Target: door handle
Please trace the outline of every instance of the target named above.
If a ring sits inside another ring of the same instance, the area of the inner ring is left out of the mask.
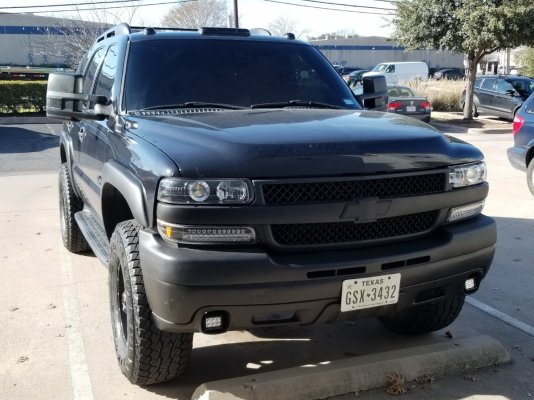
[[[86,135],[85,128],[81,127],[83,128],[80,128],[79,133],[78,131],[79,140],[82,141],[83,141]]]

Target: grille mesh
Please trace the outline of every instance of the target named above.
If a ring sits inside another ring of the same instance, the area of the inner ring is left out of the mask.
[[[352,222],[321,223],[301,224],[283,224],[271,225],[271,230],[274,239],[279,245],[292,246],[327,244],[352,243],[362,241],[377,240],[415,234],[427,231],[435,224],[439,211],[432,211],[421,213],[380,219],[374,222],[364,223],[359,224]]]
[[[402,197],[444,192],[446,174],[442,173],[432,174],[357,180],[280,184],[264,184],[262,188],[266,204],[277,205],[322,203],[352,201],[359,198],[375,197],[379,198]]]

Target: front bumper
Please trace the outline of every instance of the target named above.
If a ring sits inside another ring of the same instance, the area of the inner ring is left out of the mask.
[[[156,233],[146,230],[140,232],[140,255],[147,297],[156,323],[161,330],[179,332],[197,332],[201,330],[201,319],[208,311],[220,311],[229,317],[228,326],[230,330],[246,329],[263,325],[295,324],[300,325],[328,322],[343,318],[374,316],[400,310],[425,301],[431,301],[451,293],[463,292],[465,279],[473,275],[483,278],[489,269],[493,258],[496,240],[496,229],[494,219],[481,215],[470,220],[441,227],[428,237],[375,247],[345,250],[293,253],[269,253],[258,247],[224,249],[179,247],[168,245]],[[401,286],[399,302],[393,305],[340,314],[341,281],[351,278],[382,275],[401,272]]]

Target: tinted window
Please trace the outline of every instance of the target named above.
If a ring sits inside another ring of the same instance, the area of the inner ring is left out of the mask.
[[[534,90],[534,80],[526,79],[515,79],[513,80],[509,80],[509,81],[515,90],[524,95],[530,95]]]
[[[534,94],[530,96],[525,103],[525,108],[527,113],[534,114]]]
[[[104,61],[96,80],[94,90],[93,88],[94,94],[106,96],[109,100],[111,97],[111,92],[113,84],[115,78],[117,63],[117,45],[114,44],[110,46],[108,51],[104,59]]]
[[[94,54],[91,60],[88,65],[86,72],[84,76],[83,93],[90,93],[93,85],[94,78],[101,60],[104,54],[104,49],[100,47]]]
[[[503,79],[498,79],[497,82],[495,89],[498,92],[503,94],[510,90],[513,91],[514,89],[512,85],[510,83]]]
[[[359,108],[353,94],[325,58],[313,47],[296,43],[281,42],[277,43],[270,42],[231,40],[177,40],[164,39],[131,43],[125,85],[125,105],[128,110],[136,110],[153,107],[191,102],[202,102],[234,105],[248,107],[255,104],[300,100],[326,103],[349,108]]]
[[[489,90],[493,90],[493,87],[496,79],[494,78],[488,78],[484,79],[482,84],[481,87],[483,89]]]
[[[394,73],[395,71],[395,65],[393,64],[387,67],[385,72],[388,73]]]

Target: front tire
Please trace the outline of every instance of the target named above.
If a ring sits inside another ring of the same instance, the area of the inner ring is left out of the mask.
[[[83,210],[83,202],[76,194],[74,190],[72,181],[67,163],[62,163],[59,173],[59,201],[60,221],[63,244],[70,252],[77,253],[81,253],[87,251],[89,246],[75,219],[75,213]]]
[[[379,317],[379,319],[387,328],[398,333],[407,334],[419,334],[432,332],[443,328],[451,324],[458,316],[463,306],[465,299],[465,294],[449,296],[436,302],[418,305],[397,313],[385,316]]]
[[[110,246],[109,279],[110,299],[112,326],[117,358],[122,372],[132,383],[140,385],[148,385],[172,380],[182,374],[189,360],[192,348],[193,333],[176,333],[164,332],[158,329],[154,322],[145,292],[143,277],[139,257],[138,234],[140,227],[134,220],[118,223],[111,238]]]

